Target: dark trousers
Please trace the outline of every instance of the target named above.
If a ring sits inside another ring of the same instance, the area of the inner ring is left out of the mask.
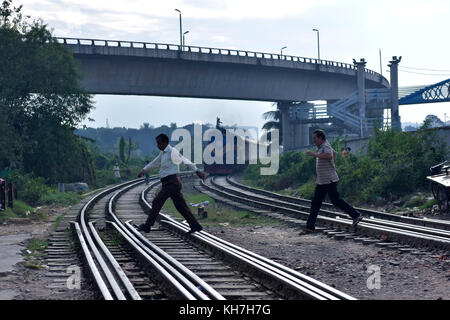
[[[174,175],[170,175],[161,179],[162,184],[162,188],[153,200],[152,203],[152,208],[147,219],[146,224],[152,226],[155,222],[158,215],[166,200],[170,197],[173,201],[177,211],[181,213],[188,223],[191,228],[197,228],[201,226],[197,221],[193,215],[186,202],[181,192],[182,185],[180,180],[178,176]]]
[[[326,195],[328,194],[333,205],[350,215],[352,219],[358,218],[359,214],[355,209],[346,202],[343,199],[339,198],[339,194],[337,190],[337,182],[333,182],[333,183],[321,185],[317,184],[315,190],[314,196],[311,205],[310,213],[307,222],[307,228],[313,230],[315,229],[315,225],[318,213],[321,207],[323,201]]]

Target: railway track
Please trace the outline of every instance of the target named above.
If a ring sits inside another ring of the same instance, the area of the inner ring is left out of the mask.
[[[228,299],[239,300],[254,299],[274,300],[283,299],[354,300],[354,298],[323,283],[214,236],[203,231],[188,235],[189,226],[161,213],[156,227],[149,234],[142,234],[134,228],[132,222],[141,223],[146,219],[145,212],[151,208],[150,201],[160,185],[159,179],[153,177],[147,186],[142,179],[133,180],[105,190],[94,196],[81,207],[77,221],[71,222],[80,248],[81,259],[102,298],[106,300],[145,299],[158,300],[171,299],[194,300],[223,300]],[[179,175],[186,179],[194,174],[184,173]]]
[[[330,203],[324,203],[317,219],[317,231],[322,231],[338,239],[352,239],[366,243],[373,243],[381,247],[392,247],[406,252],[410,251],[418,254],[422,253],[409,246],[440,250],[450,253],[450,223],[433,219],[424,219],[401,216],[361,208],[357,208],[365,218],[356,228],[352,227],[352,220],[345,214],[336,210]],[[275,218],[280,219],[294,226],[302,227],[306,225],[306,220],[309,214],[311,200],[291,197],[243,185],[231,177],[217,176],[211,176],[195,188],[216,199],[243,208]]]

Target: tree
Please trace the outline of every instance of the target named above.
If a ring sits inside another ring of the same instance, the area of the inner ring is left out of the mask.
[[[8,121],[6,109],[0,104],[0,169],[10,165],[11,161],[12,162],[20,163],[21,157],[21,145],[17,136],[15,132]]]
[[[431,128],[439,127],[444,126],[444,122],[438,117],[436,115],[430,114],[425,117],[424,124],[426,124]]]
[[[14,157],[21,158],[25,172],[34,172],[46,178],[47,182],[55,182],[60,179],[73,180],[83,179],[83,173],[80,169],[83,165],[83,150],[79,140],[73,134],[74,127],[84,119],[93,107],[92,98],[79,84],[81,77],[72,54],[56,41],[41,19],[30,21],[30,17],[24,17],[21,12],[23,6],[13,7],[12,0],[4,0],[0,7],[0,110],[2,114],[6,136],[16,138],[5,142],[0,142],[3,150],[8,150],[8,158],[2,161],[11,161]],[[21,150],[11,150],[12,144],[21,146]]]
[[[277,109],[277,110],[270,111],[263,113],[263,118],[266,120],[270,120],[263,124],[262,130],[263,129],[267,130],[269,131],[274,129],[278,129],[279,131],[279,137],[281,144],[282,142],[282,122],[281,117],[282,119],[281,111]]]
[[[125,163],[125,141],[123,136],[121,136],[119,143],[119,157],[121,162],[124,163]]]

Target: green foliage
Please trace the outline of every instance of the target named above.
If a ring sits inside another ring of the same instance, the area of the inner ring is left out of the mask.
[[[6,211],[0,211],[0,222],[10,219],[19,218],[27,218],[36,219],[47,220],[48,216],[46,216],[40,211],[35,209],[26,203],[20,200],[15,200],[14,203],[13,208],[7,207]]]
[[[438,139],[436,131],[428,129],[429,124],[426,120],[421,129],[415,132],[377,131],[375,135],[369,142],[366,154],[357,156],[352,153],[343,158],[339,151],[335,163],[340,180],[339,185],[339,191],[345,198],[358,202],[374,202],[378,199],[394,199],[428,187],[426,180],[430,167],[444,160],[450,155],[448,146],[442,141]],[[244,178],[251,181],[253,185],[257,185],[270,190],[280,190],[288,187],[299,188],[300,197],[311,198],[313,194],[316,173],[315,168],[315,159],[307,156],[302,152],[287,151],[280,156],[280,167],[279,174],[272,176],[260,176],[259,171],[260,165],[249,165],[244,172]],[[339,139],[331,143],[336,150],[340,150],[341,141]]]
[[[39,239],[30,239],[28,243],[27,248],[33,254],[38,251],[40,252],[44,252],[48,245],[48,241],[47,240]]]
[[[112,169],[110,170],[97,170],[97,180],[98,182],[97,187],[101,187],[117,183],[117,179],[114,177]]]
[[[248,166],[244,171],[244,179],[255,181],[256,183],[264,188],[272,190],[280,190],[289,187],[297,187],[309,181],[314,173],[315,167],[315,160],[307,156],[304,152],[286,151],[280,158],[280,168],[277,175],[263,176],[260,175],[260,168],[263,166],[259,164]]]
[[[282,119],[281,110],[277,109],[278,110],[268,111],[263,114],[263,118],[268,121],[264,123],[262,129],[268,130],[269,131],[275,129],[279,130],[279,138],[281,143],[283,141],[282,136],[283,131],[282,130],[282,125],[281,123]]]
[[[48,246],[48,241],[46,240],[33,238],[28,241],[27,248],[28,252],[25,253],[25,258],[26,262],[25,262],[24,266],[31,269],[36,269],[38,270],[42,268],[41,264],[45,255],[45,250]]]
[[[424,204],[424,198],[422,197],[417,197],[417,196],[408,200],[403,206],[409,208],[418,207]]]
[[[17,172],[13,181],[15,181],[17,185],[18,194],[20,199],[31,205],[38,205],[41,198],[51,192],[51,188],[45,185],[45,180],[41,177],[37,177],[32,174],[19,175]]]
[[[125,163],[125,141],[123,136],[121,136],[119,143],[119,156],[122,163]]]
[[[45,184],[45,179],[41,177],[37,177],[32,174],[22,174],[18,171],[14,171],[10,180],[16,183],[19,199],[30,205],[34,206],[46,204],[72,205],[77,203],[83,198],[81,195],[74,192],[68,192],[60,193],[55,187],[51,187]],[[20,208],[20,201],[16,201],[14,204],[18,203],[18,208]],[[30,206],[25,209],[32,211]],[[21,215],[21,212],[16,212],[20,215]],[[15,204],[14,210],[17,208]]]
[[[42,195],[40,198],[40,204],[55,204],[67,206],[73,205],[79,202],[83,199],[83,196],[75,192],[65,192],[63,193],[55,191],[47,194]]]
[[[427,200],[423,205],[419,206],[419,209],[422,210],[428,209],[433,207],[433,206],[437,204],[437,200],[435,199],[430,199],[432,200]]]
[[[95,182],[90,158],[81,142],[73,134],[73,127],[82,121],[93,107],[91,97],[78,85],[81,77],[71,52],[56,40],[41,20],[30,21],[30,17],[24,17],[21,12],[21,6],[14,8],[11,0],[4,0],[0,7],[0,69],[0,151],[0,170],[14,162],[27,173],[33,173],[44,178],[47,183],[84,181]]]
[[[24,202],[19,200],[15,200],[13,204],[13,210],[18,216],[22,217],[26,217],[28,212],[32,213],[31,212],[35,209],[32,207]]]
[[[117,158],[117,161],[120,161],[119,154],[119,143],[122,136],[124,137],[125,143],[125,149],[124,147],[126,157],[129,150],[129,140],[132,139],[132,144],[130,160],[137,157],[145,157],[152,156],[154,152],[159,152],[155,139],[158,134],[164,133],[171,137],[172,132],[177,128],[164,125],[157,127],[149,126],[148,124],[144,124],[140,129],[116,127],[114,128],[84,128],[75,130],[76,135],[95,140],[95,143],[101,152],[111,154],[116,154]],[[182,127],[190,132],[192,137],[194,133],[194,128],[192,124]],[[204,123],[202,127],[203,132],[210,128]],[[208,143],[204,142],[205,146]]]
[[[8,121],[7,113],[7,109],[1,103],[0,106],[0,163],[0,169],[8,166],[12,162],[19,162],[22,149],[19,138],[14,129]]]
[[[13,218],[18,218],[19,216],[10,208],[5,209],[7,210],[1,211],[0,212],[0,223],[1,223],[6,220]]]
[[[200,194],[191,190],[185,190],[183,194],[187,203],[198,203],[206,201],[209,201],[209,205],[204,207],[207,212],[208,216],[205,220],[197,216],[197,208],[191,206],[190,208],[193,214],[200,220],[201,224],[207,225],[210,224],[228,223],[232,226],[244,226],[259,225],[272,226],[279,225],[279,222],[269,218],[261,216],[255,213],[243,210],[238,210],[225,206],[204,194]],[[176,217],[184,219],[174,206],[173,201],[169,200],[164,203],[163,209]]]
[[[312,199],[314,195],[315,187],[316,185],[314,180],[310,180],[302,185],[299,189],[299,196],[303,198],[310,199]]]

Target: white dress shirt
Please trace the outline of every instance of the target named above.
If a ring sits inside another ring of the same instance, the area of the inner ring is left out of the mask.
[[[182,161],[193,170],[200,171],[196,166],[196,165],[179,153],[177,149],[168,145],[164,150],[160,152],[158,156],[144,167],[143,170],[147,172],[156,166],[160,165],[160,178],[163,178],[169,175],[175,174],[179,173],[179,165]]]

